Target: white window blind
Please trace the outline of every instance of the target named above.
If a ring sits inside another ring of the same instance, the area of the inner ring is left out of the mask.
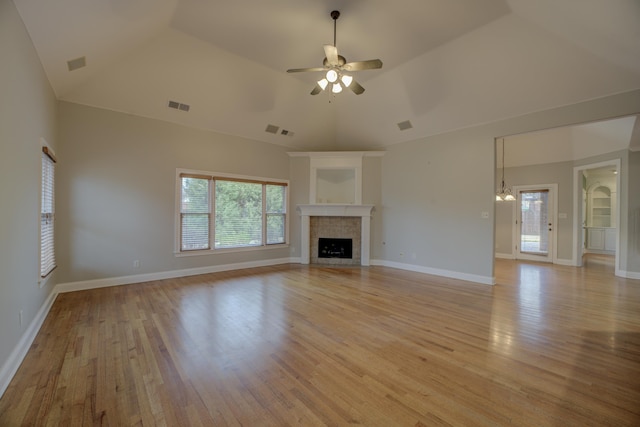
[[[54,191],[55,185],[55,157],[51,151],[47,147],[43,147],[42,158],[41,202],[40,241],[40,246],[41,250],[40,257],[40,275],[44,278],[56,268],[54,246],[55,203]]]
[[[285,243],[286,237],[286,194],[287,187],[282,185],[277,185],[267,184],[265,187],[266,211],[266,244],[278,244]]]

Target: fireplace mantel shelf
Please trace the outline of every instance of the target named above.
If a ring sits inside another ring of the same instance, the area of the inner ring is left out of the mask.
[[[370,217],[374,209],[374,205],[337,204],[302,204],[297,206],[297,209],[301,216],[345,216],[366,217]]]
[[[296,207],[302,218],[301,243],[301,264],[310,264],[310,217],[325,216],[361,217],[361,266],[368,266],[370,262],[370,232],[371,216],[374,209],[374,205],[336,204],[301,204]]]

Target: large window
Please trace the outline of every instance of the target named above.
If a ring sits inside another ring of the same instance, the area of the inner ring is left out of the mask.
[[[220,176],[212,174],[181,172],[179,176],[180,205],[179,236],[179,252],[255,247],[282,244],[287,243],[287,220],[286,213],[288,184],[284,181],[272,181],[243,177]]]
[[[41,185],[40,232],[40,274],[42,278],[47,277],[56,267],[55,259],[54,244],[55,202],[54,204],[55,165],[56,159],[53,153],[46,145],[42,150]]]

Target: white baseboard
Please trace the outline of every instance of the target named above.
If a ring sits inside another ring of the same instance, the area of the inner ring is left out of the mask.
[[[508,259],[513,260],[515,259],[515,255],[513,254],[499,253],[495,253],[494,256],[499,259]]]
[[[270,266],[291,263],[299,262],[298,258],[284,258],[280,259],[264,260],[221,265],[210,266],[179,270],[152,273],[92,280],[64,283],[56,285],[55,290],[57,293],[61,293],[100,288],[153,281],[204,274],[250,268]]]
[[[553,260],[553,263],[557,265],[570,266],[576,266],[576,265],[572,259],[558,259],[560,258]]]
[[[25,331],[18,343],[11,353],[8,359],[0,369],[0,398],[3,395],[22,362],[41,327],[55,300],[57,294],[54,289],[46,299],[33,320]]]
[[[640,272],[633,272],[621,270],[616,272],[616,276],[622,277],[630,279],[635,279],[640,280]]]
[[[415,265],[382,260],[371,260],[371,265],[383,266],[433,275],[455,279],[490,285],[495,285],[495,278],[493,277],[476,275],[441,269],[434,268]]]

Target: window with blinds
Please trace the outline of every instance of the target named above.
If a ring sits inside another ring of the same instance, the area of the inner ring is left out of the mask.
[[[56,268],[54,246],[55,203],[55,164],[56,160],[51,150],[43,146],[42,155],[41,199],[40,230],[40,274],[42,278],[46,277]]]
[[[286,211],[288,186],[286,182],[273,182],[250,178],[219,177],[215,174],[207,175],[193,173],[181,173],[179,177],[180,181],[180,252],[268,246],[287,243],[287,222]]]

